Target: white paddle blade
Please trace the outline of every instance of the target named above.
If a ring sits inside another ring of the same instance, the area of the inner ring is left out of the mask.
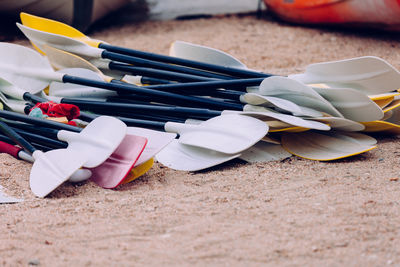
[[[144,137],[148,140],[147,144],[135,165],[135,167],[140,165],[146,162],[152,158],[166,146],[175,139],[177,135],[173,133],[168,133],[147,129],[136,127],[127,127],[127,134],[135,135]]]
[[[282,160],[292,156],[292,155],[285,150],[280,144],[273,144],[261,141],[256,144],[250,148],[242,152],[239,158],[247,162],[252,163],[258,163],[276,161]]]
[[[86,155],[82,154],[78,151],[69,149],[56,149],[44,153],[38,150],[33,153],[33,157],[35,158],[30,174],[30,188],[35,195],[39,197],[44,197],[53,191],[63,183],[68,180],[70,176],[82,166],[86,160]]]
[[[312,121],[305,120],[299,117],[294,116],[280,113],[274,112],[264,107],[259,106],[245,105],[244,107],[244,111],[239,114],[250,116],[253,116],[261,120],[266,121],[270,121],[272,118],[286,123],[290,125],[312,129],[327,131],[332,128],[328,125],[323,123]],[[226,111],[222,112],[226,114]],[[229,111],[230,114],[233,111]]]
[[[190,60],[198,61],[217,65],[229,67],[246,69],[247,67],[241,62],[237,59],[230,55],[222,51],[204,46],[199,45],[181,41],[176,41],[171,44],[169,55]]]
[[[178,142],[178,140],[174,140],[160,151],[156,156],[157,161],[166,166],[170,168],[175,170],[188,171],[197,171],[209,168],[223,163],[238,157],[241,155],[239,154],[228,154],[220,153],[215,151],[202,148],[185,145]]]
[[[259,94],[267,96],[273,96],[288,100],[296,104],[304,107],[308,107],[331,115],[337,117],[344,117],[333,105],[320,95],[312,88],[298,81],[285,77],[280,77],[276,76],[274,77],[270,77],[263,80],[259,87]]]
[[[80,41],[69,37],[37,30],[26,26],[19,23],[16,23],[17,26],[29,40],[42,50],[44,44],[58,49],[79,55],[91,58],[100,58],[101,56],[102,49],[100,49],[88,46],[86,43]]]
[[[350,132],[357,131],[361,131],[365,129],[365,126],[362,124],[348,119],[337,117],[318,117],[310,119],[328,124],[329,124],[330,128],[341,131],[352,131]]]
[[[314,109],[298,105],[291,101],[281,98],[270,96],[264,96],[259,94],[251,93],[247,93],[241,97],[241,101],[248,104],[252,105],[261,106],[271,107],[275,107],[275,109],[284,111],[292,113],[293,115],[311,117],[322,116],[322,113]]]
[[[93,87],[78,85],[69,83],[51,82],[49,89],[49,95],[53,96],[64,97],[79,98],[83,97],[92,98],[104,98],[110,96],[115,96],[118,94],[113,91]],[[67,68],[56,72],[70,75],[98,81],[104,81],[102,77],[98,74],[90,70],[81,68]]]
[[[87,125],[80,133],[76,133],[63,130],[58,132],[58,139],[64,141],[68,142],[68,147],[86,155],[86,161],[83,165],[84,167],[93,168],[104,162],[114,151],[119,145],[125,136],[126,135],[127,127],[124,123],[116,118],[108,116],[100,116]]]
[[[39,92],[48,86],[49,81],[47,80],[38,79],[34,72],[49,72],[47,71],[53,72],[53,69],[47,59],[32,49],[19,45],[8,43],[0,43],[0,54],[1,58],[0,69],[0,76],[17,87],[34,94]],[[21,72],[22,69],[35,70],[29,75]]]
[[[350,88],[319,88],[315,87],[314,90],[316,91],[333,105],[346,118],[354,121],[361,122],[373,121],[382,119],[384,115],[382,109],[364,93]]]
[[[367,94],[377,94],[389,92],[398,89],[400,82],[400,73],[392,66],[381,58],[370,56],[362,57],[337,61],[312,64],[306,67],[305,73],[303,74],[290,75],[289,77],[307,84],[325,83],[333,87],[348,87],[360,90]]]
[[[248,116],[236,115],[221,115],[205,121],[198,125],[193,125],[169,122],[165,126],[165,130],[169,132],[180,133],[179,143],[183,144],[195,146],[217,151],[222,153],[231,154],[236,154],[249,148],[263,138],[268,132],[268,125],[262,121]]]
[[[282,133],[282,146],[290,153],[303,158],[321,161],[328,161],[335,160],[360,154],[376,148],[376,146],[370,144],[359,140],[353,135],[347,135],[343,132],[339,133],[333,132],[326,133],[320,132],[309,131],[307,132],[293,134],[287,133]]]
[[[3,192],[2,193],[2,188],[4,187],[0,186],[0,204],[9,204],[21,202],[25,201],[23,199],[19,199],[17,198],[11,197],[7,195]]]

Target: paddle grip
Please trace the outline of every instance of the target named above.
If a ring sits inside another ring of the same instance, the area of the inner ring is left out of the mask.
[[[194,75],[201,76],[218,79],[231,79],[231,77],[226,75],[217,74],[206,71],[199,70],[181,66],[168,64],[160,62],[150,60],[136,57],[124,55],[104,50],[101,55],[102,58],[109,59],[115,61],[131,64],[138,66],[152,68],[165,70]]]
[[[208,63],[185,59],[184,58],[174,57],[141,51],[120,47],[109,45],[110,44],[101,43],[98,47],[108,51],[138,57],[145,59],[155,60],[160,62],[176,64],[215,72],[233,76],[238,77],[268,77],[273,75],[264,73],[248,70],[236,68],[222,66]]]
[[[19,155],[18,154],[22,149],[22,148],[12,145],[2,141],[0,141],[0,153],[6,153],[14,157],[15,158],[19,159]]]
[[[213,99],[197,97],[189,96],[184,96],[177,94],[172,93],[153,90],[129,84],[118,84],[92,80],[68,75],[64,75],[63,82],[95,87],[116,91],[119,93],[126,93],[141,94],[149,96],[153,96],[163,103],[171,102],[176,103],[178,100],[183,106],[211,107],[215,109],[225,109],[242,110],[243,105],[234,103],[230,103],[217,100]]]
[[[2,121],[0,121],[0,131],[2,132],[10,138],[16,143],[22,147],[31,154],[36,150],[32,145],[14,130],[5,123]]]

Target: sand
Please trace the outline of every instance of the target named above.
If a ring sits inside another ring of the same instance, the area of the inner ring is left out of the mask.
[[[371,266],[400,265],[400,221],[399,182],[400,142],[396,137],[378,136],[378,148],[358,156],[330,163],[318,162],[293,157],[284,161],[259,164],[247,164],[238,160],[203,172],[191,173],[172,170],[156,164],[152,170],[138,180],[114,190],[103,190],[91,182],[75,185],[66,183],[44,200],[35,198],[29,189],[28,181],[30,165],[16,160],[7,155],[0,154],[0,183],[9,195],[25,198],[25,202],[11,205],[0,205],[0,265],[5,266],[141,266],[179,265],[246,266],[276,265],[293,266]],[[186,21],[146,22],[97,29],[91,36],[114,44],[167,54],[169,45],[173,40],[183,40],[221,49],[235,56],[252,68],[279,74],[300,73],[310,63],[368,55],[381,56],[399,69],[400,65],[399,43],[394,34],[354,30],[306,28],[277,23],[268,19],[257,20],[254,16],[230,16]],[[21,39],[16,43],[29,44]]]

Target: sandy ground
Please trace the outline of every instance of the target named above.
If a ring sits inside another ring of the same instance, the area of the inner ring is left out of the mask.
[[[400,186],[399,182],[400,142],[397,138],[378,136],[379,148],[354,158],[329,163],[315,162],[294,157],[283,161],[261,164],[246,164],[238,160],[204,172],[194,173],[174,171],[157,164],[149,173],[137,180],[116,190],[103,190],[89,182],[77,185],[65,184],[45,199],[35,198],[29,190],[28,181],[30,165],[13,159],[6,155],[0,155],[0,183],[11,196],[26,198],[24,203],[0,206],[0,266],[94,266],[177,265],[248,266],[273,265],[296,266],[371,266],[400,265]],[[221,49],[237,57],[250,67],[279,74],[299,73],[310,63],[368,55],[380,56],[400,69],[399,43],[394,34],[324,29],[307,29],[246,16],[242,17],[224,17],[201,20],[160,22],[146,22],[98,30],[90,36],[115,44],[154,52],[167,53],[169,45],[173,40],[183,40]]]

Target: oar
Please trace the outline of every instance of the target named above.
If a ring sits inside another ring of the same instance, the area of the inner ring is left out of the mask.
[[[87,159],[85,153],[80,153],[80,150],[68,149],[58,149],[49,151],[45,153],[39,150],[37,150],[28,142],[4,123],[5,122],[0,121],[0,130],[12,139],[31,154],[35,160],[32,167],[30,175],[30,186],[33,193],[39,197],[44,197],[50,193],[63,183],[68,180],[71,175],[81,167],[83,166]]]
[[[289,77],[304,83],[313,84],[325,83],[330,85],[330,87],[348,88],[348,87],[362,91],[368,94],[375,94],[384,93],[396,90],[400,82],[400,75],[398,70],[381,58],[370,56],[361,57],[335,61],[312,64],[307,66],[305,73],[299,74],[289,75]],[[170,51],[174,56],[195,61],[208,62],[211,58],[213,64],[223,65],[227,62],[233,62],[237,60],[229,55],[221,51],[207,47],[186,42],[177,41],[172,44]],[[229,56],[232,59],[228,60]],[[245,67],[242,63],[242,68]],[[218,59],[223,58],[223,60]]]
[[[215,79],[230,79],[231,77],[226,75],[216,74],[211,72],[175,65],[168,64],[136,57],[115,53],[99,48],[92,47],[83,42],[75,39],[60,35],[45,32],[33,29],[18,23],[16,24],[26,37],[37,47],[41,49],[43,45],[47,45],[91,59],[104,59],[131,64],[136,66],[154,68],[162,70],[172,71],[192,75],[205,77]],[[117,66],[112,67],[110,63],[109,69],[117,69]]]

